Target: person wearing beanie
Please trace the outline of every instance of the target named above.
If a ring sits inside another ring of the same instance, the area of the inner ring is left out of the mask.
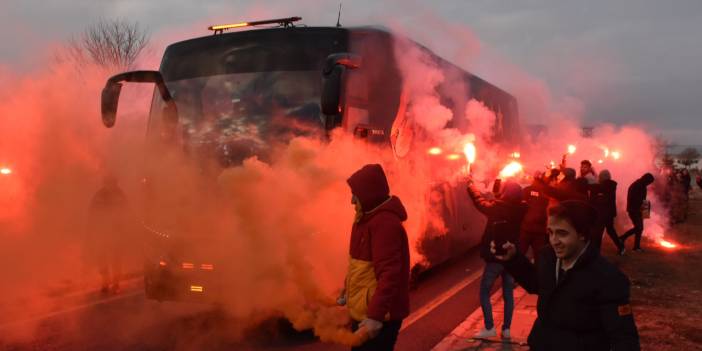
[[[579,350],[600,351],[640,351],[639,336],[630,304],[630,284],[628,278],[614,265],[606,260],[590,242],[592,227],[597,215],[596,210],[584,201],[563,201],[548,210],[548,231],[550,247],[542,251],[540,259],[534,265],[518,251],[514,243],[509,242],[501,245],[504,253],[497,253],[498,243],[491,242],[491,252],[504,264],[505,268],[528,293],[538,294],[537,305],[537,316],[527,339],[531,351]]]
[[[398,197],[390,195],[390,191],[386,176],[381,166],[377,164],[369,164],[352,174],[347,181],[352,193],[352,201],[356,210],[356,216],[352,227],[349,253],[350,258],[344,291],[337,302],[346,305],[353,322],[353,330],[364,329],[369,338],[366,342],[352,350],[371,350],[376,351],[393,350],[403,319],[409,315],[409,249],[408,238],[402,223],[407,219],[406,210]]]
[[[644,228],[644,220],[642,211],[642,207],[647,197],[647,187],[655,181],[654,176],[650,173],[646,173],[640,178],[633,182],[628,188],[627,201],[627,212],[632,223],[633,227],[622,235],[620,239],[623,245],[624,245],[627,238],[633,235],[635,236],[634,251],[642,252],[641,245],[641,240]]]
[[[495,200],[487,200],[469,178],[468,193],[476,209],[487,217],[487,224],[481,240],[480,249],[480,254],[485,262],[485,266],[480,284],[479,296],[484,319],[484,328],[475,335],[476,338],[489,338],[497,335],[494,323],[490,298],[492,287],[499,276],[502,278],[502,290],[504,302],[504,316],[501,335],[502,339],[510,339],[510,332],[511,322],[514,306],[513,292],[514,286],[513,278],[508,274],[490,251],[490,241],[505,242],[515,242],[519,239],[521,225],[527,210],[527,205],[522,200],[523,195],[521,187],[517,183],[511,182],[504,183],[500,196]]]

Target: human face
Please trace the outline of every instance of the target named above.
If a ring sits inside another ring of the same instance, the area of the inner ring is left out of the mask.
[[[580,236],[569,222],[563,219],[551,216],[548,219],[547,229],[550,244],[554,249],[557,258],[565,260],[572,260],[578,255],[586,243],[584,237]]]
[[[581,164],[581,166],[580,171],[583,176],[591,172],[591,168],[592,167],[586,164]]]

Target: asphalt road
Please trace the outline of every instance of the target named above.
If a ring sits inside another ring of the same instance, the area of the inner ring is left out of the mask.
[[[158,302],[146,299],[141,291],[137,289],[113,297],[98,299],[47,314],[0,325],[0,347],[4,350],[224,350],[297,350],[301,351],[336,350],[348,350],[346,347],[320,342],[314,338],[311,332],[296,332],[285,320],[273,319],[261,322],[256,328],[250,328],[242,331],[241,323],[206,305],[171,302]],[[397,344],[397,350],[429,350],[479,306],[477,294],[482,263],[475,250],[423,275],[417,285],[411,292],[412,313],[404,322]]]

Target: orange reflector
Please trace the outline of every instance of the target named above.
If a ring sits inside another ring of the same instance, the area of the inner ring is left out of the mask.
[[[195,285],[191,285],[190,287],[190,291],[193,292],[202,292],[204,291],[204,287],[202,286]]]
[[[163,267],[164,267],[168,264],[164,261],[159,261],[159,265]]]
[[[200,267],[203,270],[213,270],[214,268],[213,264],[201,264]]]
[[[209,30],[215,31],[219,31],[228,29],[245,27],[249,25],[248,22],[242,22],[238,23],[220,25],[216,25],[208,27]]]
[[[189,263],[185,262],[183,263],[182,264],[182,268],[185,269],[192,269],[194,268],[194,264],[193,263]]]

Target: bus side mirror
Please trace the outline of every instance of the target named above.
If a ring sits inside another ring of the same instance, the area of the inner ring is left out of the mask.
[[[332,129],[336,124],[336,120],[342,113],[344,89],[345,83],[345,72],[349,69],[358,69],[361,65],[361,57],[357,55],[348,53],[337,53],[328,56],[323,70],[321,99],[320,103],[322,114],[325,115],[325,129]]]
[[[120,83],[110,83],[109,80],[107,85],[103,88],[101,98],[101,111],[102,121],[105,127],[109,128],[113,127],[116,121],[116,116],[119,98],[121,90],[122,84]]]
[[[109,128],[113,127],[116,121],[116,116],[121,89],[123,82],[154,83],[159,90],[161,97],[166,103],[169,110],[167,115],[169,120],[177,122],[178,117],[175,103],[172,98],[159,71],[132,71],[118,74],[108,79],[105,86],[102,91],[101,100],[101,115],[103,124]]]

